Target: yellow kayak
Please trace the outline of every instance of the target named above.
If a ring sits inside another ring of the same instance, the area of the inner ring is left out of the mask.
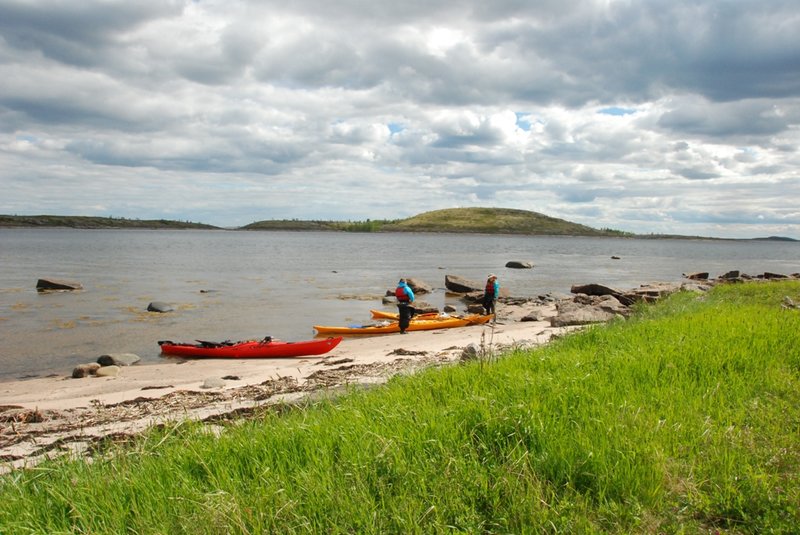
[[[411,321],[407,331],[416,331],[460,327],[487,323],[494,315],[476,315],[478,314],[461,318],[451,317],[451,318],[428,320],[424,319]],[[314,326],[314,329],[320,334],[352,334],[356,335],[369,334],[399,333],[399,324],[395,321],[385,321],[373,324],[365,325],[356,325],[343,327],[329,326]]]
[[[373,319],[388,319],[397,321],[399,318],[399,314],[395,312],[390,312],[378,310],[370,310]],[[452,316],[442,316],[437,312],[429,313],[415,314],[411,320],[430,320],[442,318],[449,318]]]

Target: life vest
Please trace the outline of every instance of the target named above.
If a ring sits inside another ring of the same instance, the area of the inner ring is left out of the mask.
[[[495,284],[494,281],[488,280],[487,281],[485,288],[485,295],[487,296],[494,297],[495,288]]]
[[[410,300],[409,297],[406,292],[404,286],[398,286],[395,291],[395,295],[398,301],[404,302],[408,302]]]

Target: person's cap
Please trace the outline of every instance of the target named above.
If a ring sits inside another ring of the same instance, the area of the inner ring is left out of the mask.
[[[489,274],[488,277],[489,279],[493,278],[497,278],[498,277],[494,274]]]

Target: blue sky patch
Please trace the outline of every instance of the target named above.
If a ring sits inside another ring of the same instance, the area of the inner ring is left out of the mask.
[[[604,108],[599,110],[598,113],[603,114],[615,116],[622,116],[632,114],[636,112],[636,110],[632,108],[625,108],[619,107],[613,106],[615,107],[610,107]]]

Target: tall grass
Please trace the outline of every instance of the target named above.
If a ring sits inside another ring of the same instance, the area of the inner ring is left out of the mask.
[[[697,533],[792,533],[800,523],[800,311],[780,309],[784,294],[800,302],[800,284],[793,282],[721,286],[707,295],[677,294],[662,304],[641,309],[634,319],[589,329],[537,350],[518,351],[496,360],[452,367],[395,379],[381,389],[360,390],[298,408],[265,411],[258,418],[228,422],[220,433],[210,433],[208,425],[185,422],[154,430],[138,440],[97,454],[93,463],[58,461],[0,478],[0,533],[527,533]]]

